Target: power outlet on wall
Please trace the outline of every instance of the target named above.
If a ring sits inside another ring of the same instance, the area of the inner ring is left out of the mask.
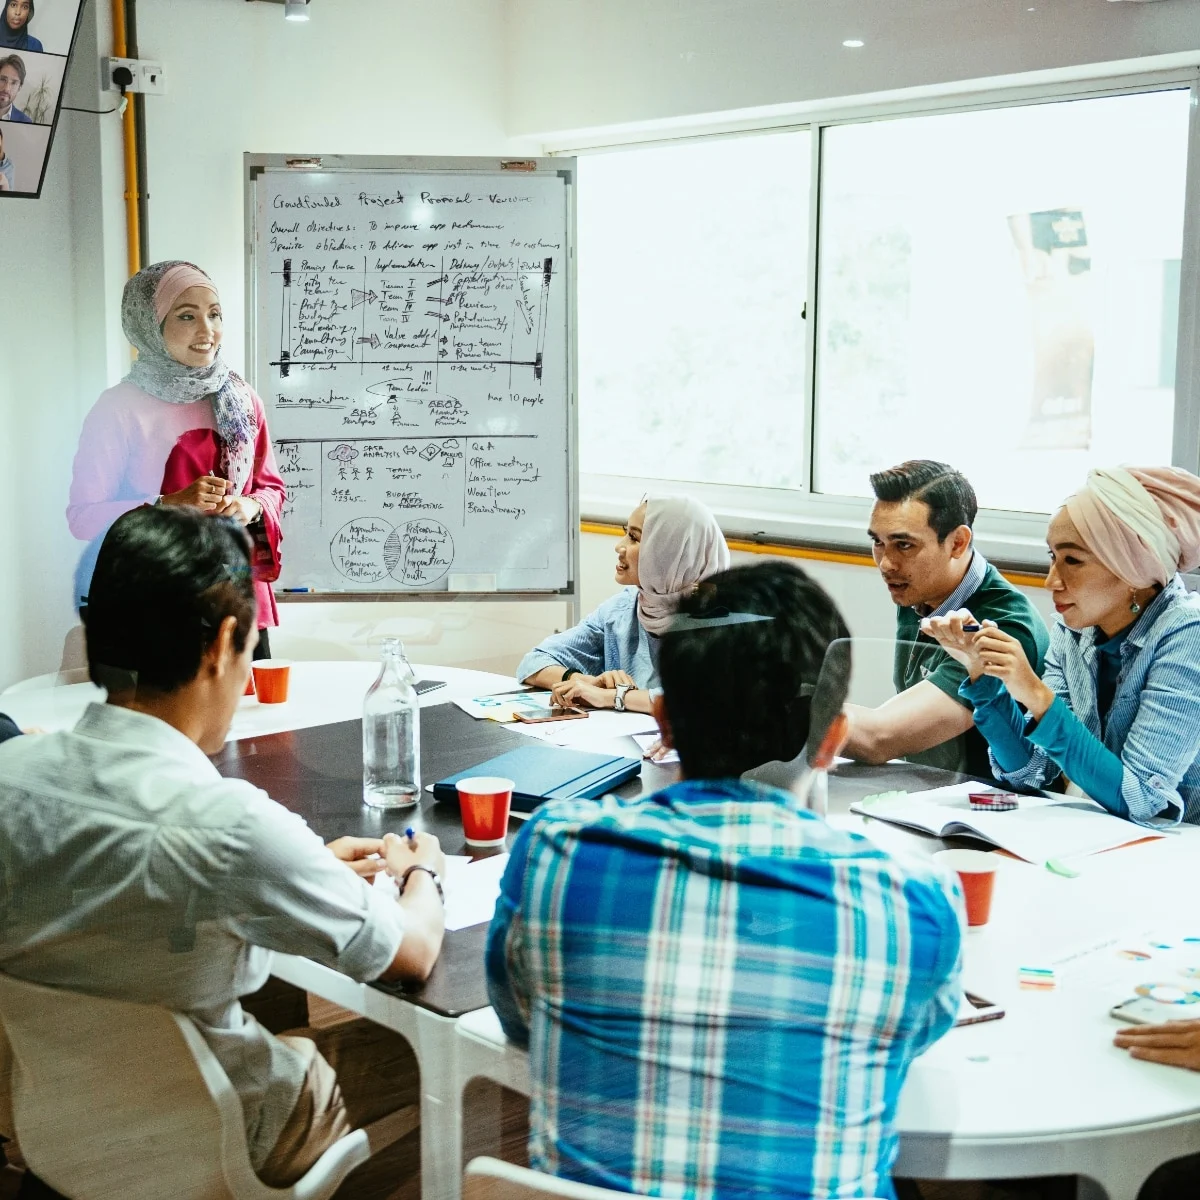
[[[166,79],[163,64],[154,61],[123,58],[107,57],[101,59],[102,85],[105,91],[128,92],[161,95],[166,94]]]

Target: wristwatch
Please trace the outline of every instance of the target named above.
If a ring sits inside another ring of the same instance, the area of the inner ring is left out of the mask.
[[[630,691],[633,685],[627,684],[617,684],[615,690],[614,707],[615,711],[622,712],[626,711],[625,697],[627,692]]]
[[[418,871],[427,873],[433,881],[440,899],[445,905],[445,898],[443,886],[438,873],[431,867],[424,864],[412,864],[404,870],[398,882],[399,895],[403,895],[409,877],[413,872]]]

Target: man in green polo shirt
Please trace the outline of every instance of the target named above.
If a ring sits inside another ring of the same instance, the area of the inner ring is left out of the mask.
[[[991,778],[986,741],[974,727],[972,709],[957,693],[967,671],[920,631],[920,620],[968,607],[978,621],[991,620],[1019,641],[1040,675],[1049,640],[1046,624],[1028,599],[996,571],[973,546],[972,526],[979,506],[968,479],[948,465],[930,460],[913,460],[870,476],[875,498],[869,529],[875,562],[897,610],[897,640],[892,677],[898,694],[876,709],[847,705],[852,730],[844,754],[871,763],[898,758]]]

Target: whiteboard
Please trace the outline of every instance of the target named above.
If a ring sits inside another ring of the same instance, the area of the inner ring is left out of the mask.
[[[287,493],[283,513],[281,597],[471,593],[501,597],[577,595],[578,503],[573,320],[573,160],[388,159],[248,157],[248,352]]]

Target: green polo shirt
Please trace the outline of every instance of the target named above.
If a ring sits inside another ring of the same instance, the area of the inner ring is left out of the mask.
[[[1041,676],[1049,639],[1046,623],[1028,599],[989,563],[978,588],[953,606],[969,609],[978,621],[990,620],[1021,643],[1027,658]],[[966,668],[957,662],[932,639],[920,632],[921,617],[910,606],[897,609],[897,640],[893,677],[897,694],[926,679],[958,703],[970,709],[970,703],[959,696],[959,686],[967,677]],[[924,751],[906,756],[906,760],[986,778],[992,778],[986,741],[974,726],[963,734]]]

